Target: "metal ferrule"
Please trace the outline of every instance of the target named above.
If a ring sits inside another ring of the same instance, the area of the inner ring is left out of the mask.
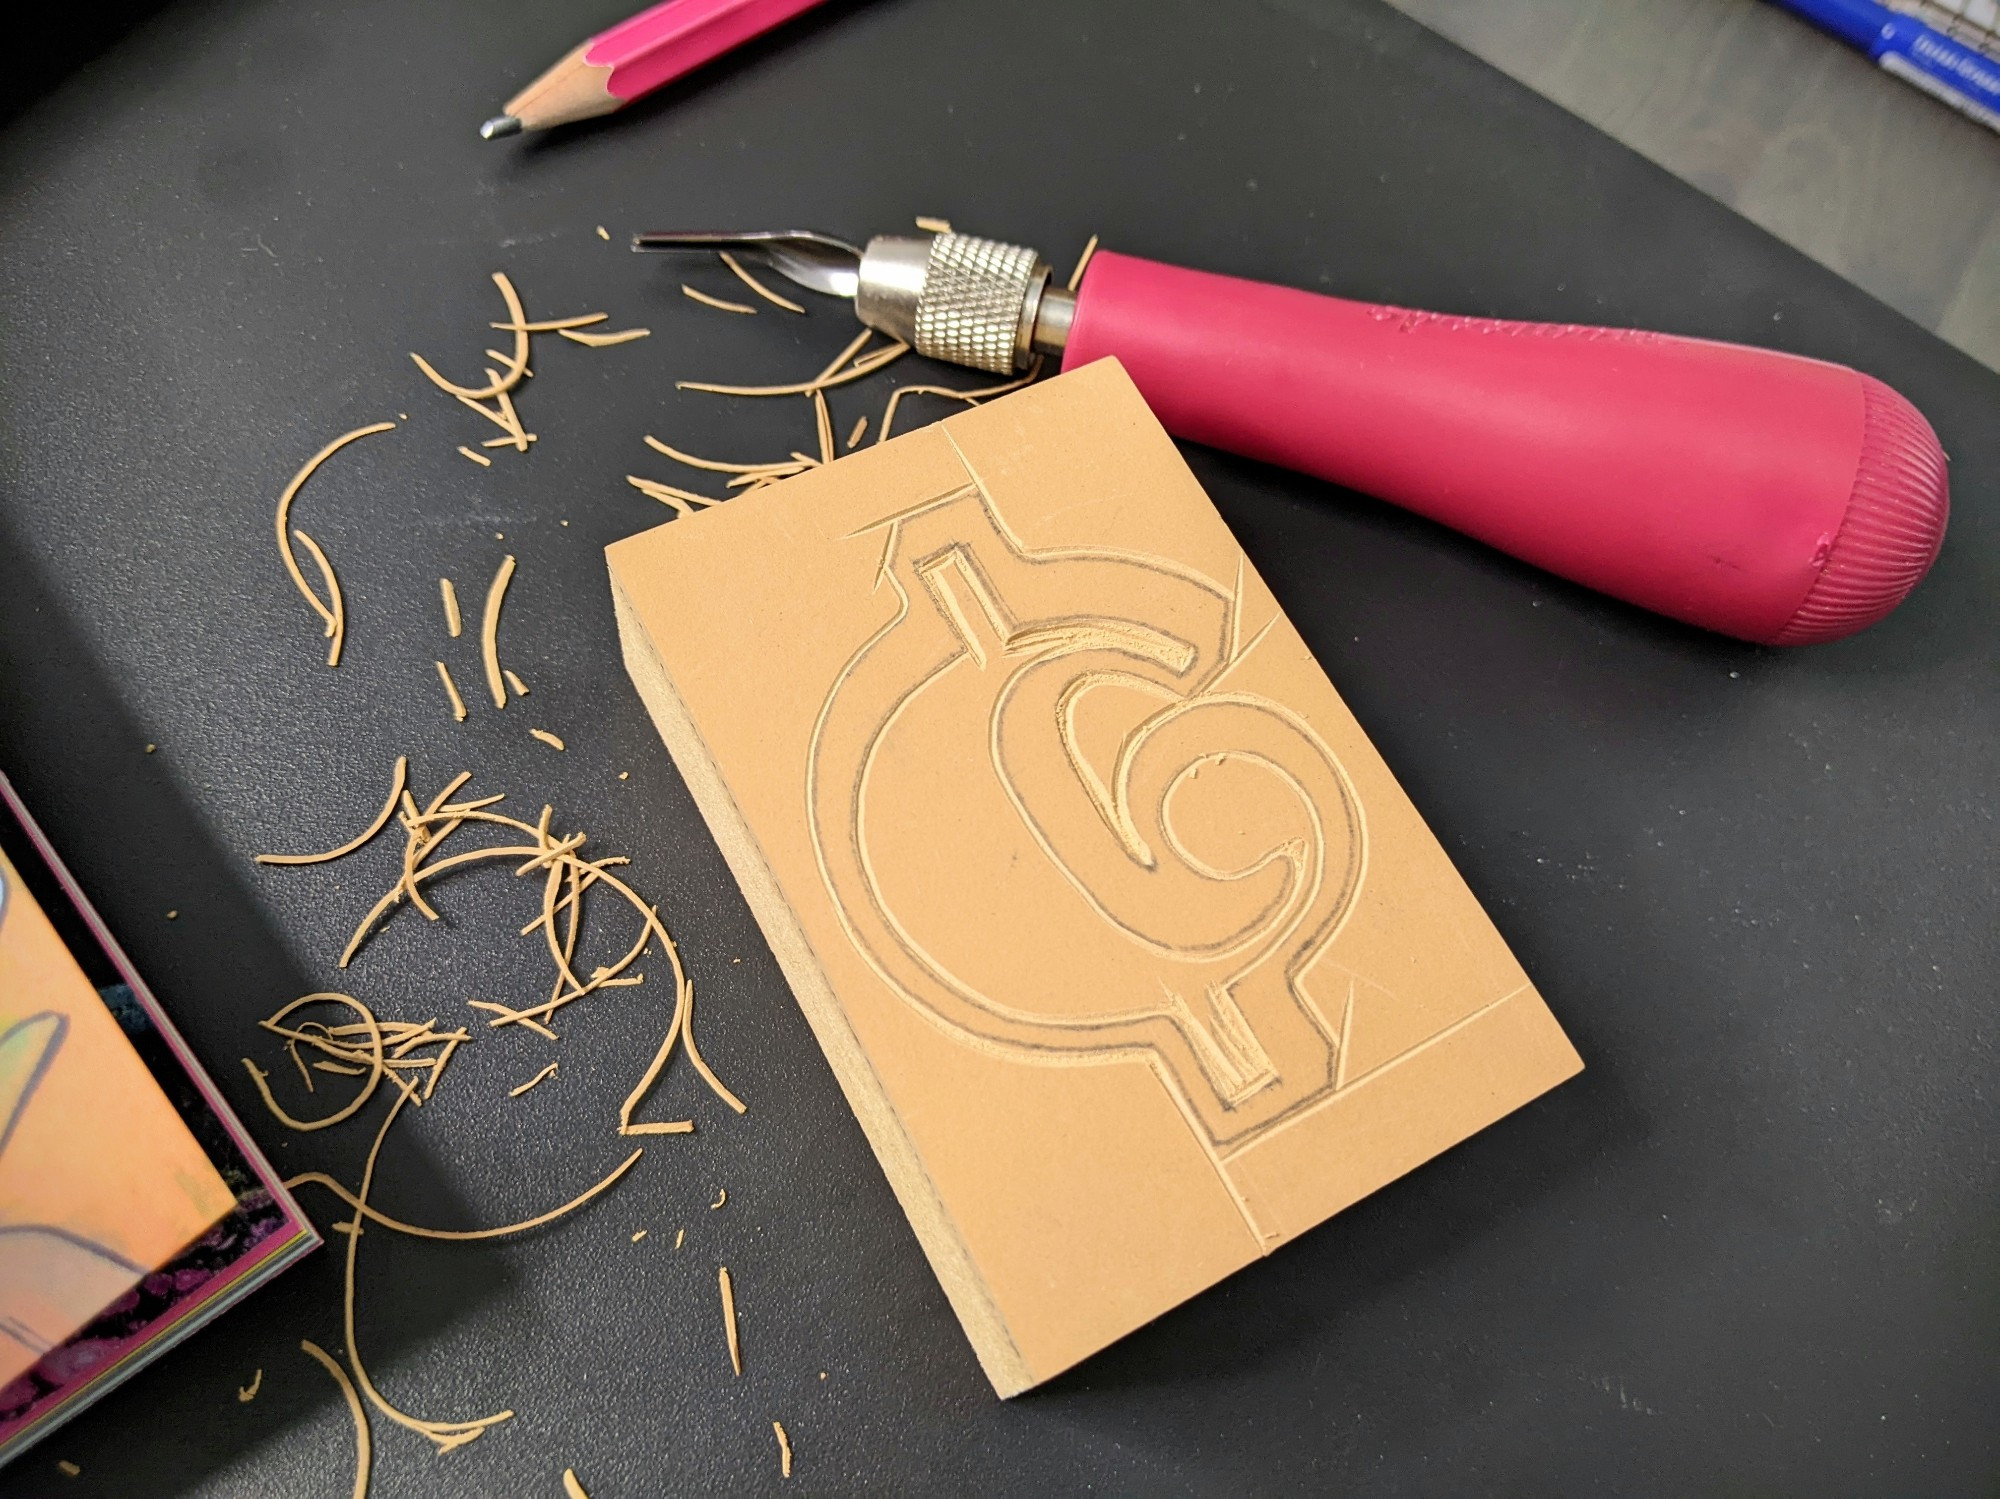
[[[883,236],[869,241],[860,265],[855,311],[863,323],[908,344],[922,355],[1006,375],[1026,366],[1035,352],[1059,352],[1066,340],[1074,297],[1050,286],[1050,268],[1033,250],[973,236],[942,233],[927,237]]]

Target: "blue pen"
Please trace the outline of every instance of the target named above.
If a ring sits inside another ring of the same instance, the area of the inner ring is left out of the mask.
[[[1867,53],[1878,65],[1992,129],[2000,132],[2000,63],[1916,19],[1871,0],[1777,0],[1782,5]]]

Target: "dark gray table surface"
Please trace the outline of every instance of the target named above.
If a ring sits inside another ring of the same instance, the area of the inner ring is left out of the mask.
[[[1369,0],[842,2],[601,127],[495,147],[472,132],[511,87],[622,6],[392,0],[337,6],[187,0],[47,72],[0,129],[0,760],[280,1166],[353,1173],[365,1132],[293,1136],[264,1116],[237,1058],[261,1051],[253,1021],[308,988],[350,987],[388,1015],[462,1017],[468,994],[527,1001],[546,981],[510,931],[533,902],[503,878],[453,886],[443,931],[406,915],[344,975],[334,958],[394,855],[319,871],[258,871],[253,851],[336,841],[373,808],[399,751],[429,788],[460,768],[622,851],[681,939],[703,1001],[705,1050],[752,1106],[736,1121],[677,1069],[657,1106],[701,1119],[695,1138],[660,1141],[618,1191],[557,1229],[499,1246],[363,1241],[360,1342],[385,1391],[423,1416],[520,1415],[453,1455],[377,1418],[375,1495],[552,1495],[573,1465],[597,1497],[781,1489],[769,1421],[783,1419],[799,1454],[789,1493],[1991,1494],[2000,1468],[2000,1204],[1994,1070],[2000,379],[1570,117]],[[1366,499],[1205,451],[1190,460],[1587,1059],[1585,1075],[1028,1397],[994,1400],[712,843],[619,667],[600,548],[664,515],[621,476],[670,473],[641,432],[731,455],[799,444],[804,412],[674,391],[674,378],[782,379],[814,370],[848,335],[836,309],[733,319],[682,299],[679,273],[599,240],[639,227],[811,224],[858,238],[924,212],[1071,256],[1086,235],[1176,262],[1444,310],[1658,327],[1843,359],[1895,383],[1931,417],[1954,459],[1954,526],[1933,576],[1895,617],[1848,643],[1785,654],[1705,636],[1588,595]],[[300,1338],[341,1346],[339,1255],[322,1252],[1,1474],[9,1494],[345,1495],[351,1480],[349,1417]],[[663,1028],[663,990],[649,986],[578,1007],[554,1084],[510,1104],[504,1090],[541,1064],[531,1037],[484,1038],[386,1151],[379,1201],[424,1222],[490,1223],[559,1202],[623,1156],[608,1121]],[[654,337],[614,351],[544,348],[522,407],[540,443],[480,471],[452,451],[488,431],[419,381],[406,351],[468,354],[508,268],[540,315],[600,308]],[[521,557],[504,636],[531,702],[453,725],[432,676],[439,572],[476,598],[503,550]],[[329,466],[299,512],[343,572],[353,627],[337,673],[272,551],[271,504],[297,463],[335,433],[404,410],[410,423]],[[730,1379],[714,1309],[714,1265],[736,1272],[748,1369]],[[568,738],[561,756],[526,738],[530,722]]]

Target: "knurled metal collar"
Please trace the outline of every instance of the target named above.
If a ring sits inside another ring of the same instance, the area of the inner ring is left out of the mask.
[[[972,236],[942,233],[932,238],[914,320],[914,347],[919,354],[1000,374],[1011,374],[1026,355],[1034,319],[1031,298],[1037,301],[1050,271],[1032,249]]]

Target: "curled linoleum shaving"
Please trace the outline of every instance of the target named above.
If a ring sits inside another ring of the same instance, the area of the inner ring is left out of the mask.
[[[324,622],[324,634],[332,640],[328,665],[337,666],[345,632],[345,611],[333,570],[315,542],[290,526],[290,515],[295,500],[307,481],[334,454],[359,438],[394,429],[395,423],[386,421],[355,429],[333,440],[307,461],[284,488],[277,503],[275,522],[277,542],[283,564],[298,591]],[[321,570],[328,597],[324,599],[308,584],[292,546],[295,537],[307,548]]]

